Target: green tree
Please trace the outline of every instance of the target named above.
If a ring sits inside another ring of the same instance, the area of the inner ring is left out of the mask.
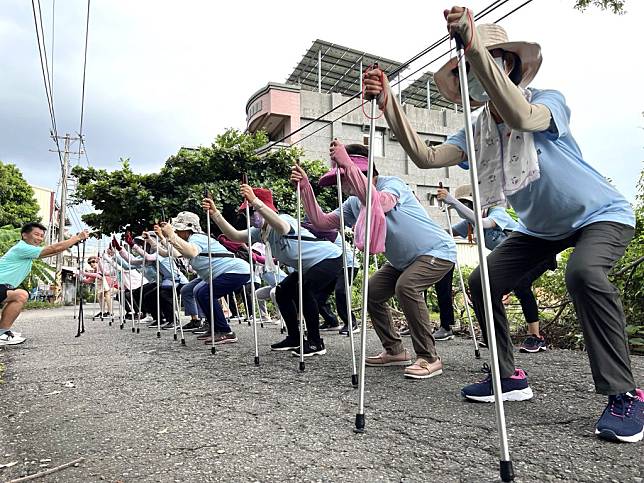
[[[250,185],[271,188],[277,208],[286,213],[295,213],[296,193],[289,180],[291,166],[302,156],[300,148],[287,148],[273,151],[261,157],[254,152],[267,143],[268,139],[264,133],[248,134],[235,130],[229,130],[216,138],[212,145],[191,149],[183,148],[168,159],[158,173],[138,174],[133,172],[128,160],[122,160],[122,169],[111,171],[76,166],[72,172],[78,181],[75,202],[90,201],[99,212],[83,216],[83,221],[101,233],[108,234],[122,231],[125,224],[130,224],[133,230],[137,232],[149,227],[156,220],[166,219],[185,209],[199,214],[205,226],[205,217],[199,205],[205,189],[209,191],[227,219],[243,224],[242,218],[237,218],[237,209],[242,200],[238,191],[242,173],[246,173]],[[328,168],[323,161],[301,161],[315,187],[319,178]],[[331,209],[336,206],[336,196],[334,190],[325,190],[319,193],[318,199],[324,209]]]
[[[598,7],[603,10],[611,10],[615,14],[621,15],[627,12],[624,10],[625,4],[625,0],[576,0],[574,7],[575,8],[581,11],[583,11],[590,6]]]
[[[0,161],[0,226],[10,225],[14,227],[19,227],[27,222],[40,221],[40,217],[38,216],[39,206],[34,197],[34,192],[30,185],[26,182],[20,170],[13,164],[5,164]]]

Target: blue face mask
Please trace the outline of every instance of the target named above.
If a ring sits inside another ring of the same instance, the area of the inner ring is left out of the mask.
[[[251,226],[255,227],[256,228],[260,228],[262,227],[264,223],[264,219],[263,218],[259,213],[255,212],[251,215]]]
[[[481,102],[486,102],[489,100],[489,96],[476,76],[470,71],[468,74],[468,91],[470,96],[474,101]],[[504,67],[504,63],[503,58],[499,57],[494,59],[495,62],[501,71],[501,72],[505,73]]]

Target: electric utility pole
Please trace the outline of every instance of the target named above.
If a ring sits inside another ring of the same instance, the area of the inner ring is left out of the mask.
[[[58,228],[58,242],[65,241],[65,234],[66,210],[68,190],[69,166],[69,154],[82,154],[82,152],[70,152],[71,143],[81,139],[67,134],[64,136],[58,136],[58,140],[64,140],[63,157],[63,161],[61,167],[61,195],[59,211]],[[63,253],[56,255],[55,295],[55,302],[59,304],[62,300],[62,279]]]

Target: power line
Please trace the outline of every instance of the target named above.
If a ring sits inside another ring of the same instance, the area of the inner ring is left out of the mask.
[[[51,90],[51,86],[45,45],[44,40],[44,31],[42,28],[42,15],[39,0],[38,1],[38,16],[36,13],[36,0],[32,0],[32,8],[35,27],[41,68],[47,101],[50,117],[53,137],[56,145],[59,159],[62,168],[64,163],[61,152],[61,149],[59,144],[53,100],[53,94]],[[38,19],[40,17],[40,24],[39,26]],[[41,30],[42,32],[42,42],[41,39]]]
[[[285,140],[310,126],[314,123],[323,120],[323,118],[343,107],[353,100],[361,96],[362,92],[358,92],[336,106],[316,118],[265,147],[258,150],[258,154],[262,154],[268,151],[274,146],[285,141]],[[388,75],[392,77],[408,67],[409,65],[436,48],[450,38],[448,34],[441,38],[415,55],[407,61],[403,63]],[[486,7],[479,13],[475,17],[475,21],[483,18],[510,0],[496,0]],[[356,109],[352,109],[335,120],[337,120]],[[301,139],[291,144],[292,145],[303,140]]]
[[[326,124],[290,144],[289,147],[297,144],[326,128],[347,115],[362,107],[362,102],[360,104],[330,121]],[[309,126],[325,117],[336,109],[333,109],[306,124],[299,129],[259,151],[260,155],[276,144],[291,136],[293,134]],[[390,85],[393,87],[427,67],[448,54],[454,49],[450,49],[443,53],[410,74]],[[528,0],[492,23],[496,24],[522,8],[534,0]],[[484,9],[484,14],[475,16],[477,20],[490,13],[508,1],[506,0],[501,4],[489,10]],[[359,93],[354,95],[346,101],[336,107],[340,107],[357,98],[360,94]],[[432,44],[437,46],[446,40],[448,36],[445,39],[434,44]],[[426,53],[431,51],[426,49]],[[415,56],[416,60],[420,56]]]
[[[87,6],[86,29],[85,35],[84,58],[83,68],[82,85],[81,105],[80,116],[80,121],[79,136],[82,141],[83,133],[84,107],[85,97],[86,69],[87,61],[88,39],[89,24],[90,14],[90,0],[87,0]]]

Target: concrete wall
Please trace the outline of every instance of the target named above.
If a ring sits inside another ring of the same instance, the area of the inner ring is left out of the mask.
[[[469,172],[457,167],[446,169],[425,170],[417,168],[407,156],[398,141],[394,140],[383,116],[376,120],[376,128],[384,143],[384,154],[376,151],[375,164],[381,174],[399,176],[408,183],[432,218],[443,226],[447,226],[445,215],[430,197],[435,194],[440,182],[452,190],[461,184],[469,184]],[[328,146],[335,137],[347,144],[363,142],[368,133],[369,119],[363,114],[359,99],[355,99],[323,119],[315,123],[300,133],[302,137],[324,126],[320,131],[304,140],[300,144],[309,159],[328,160]],[[462,125],[462,115],[450,111],[420,109],[407,104],[404,108],[411,123],[423,140],[441,142],[450,134],[458,130]],[[340,94],[327,94],[301,90],[301,125],[305,124],[344,102],[348,98]],[[348,112],[337,122],[333,120]],[[364,106],[368,113],[368,106]]]

